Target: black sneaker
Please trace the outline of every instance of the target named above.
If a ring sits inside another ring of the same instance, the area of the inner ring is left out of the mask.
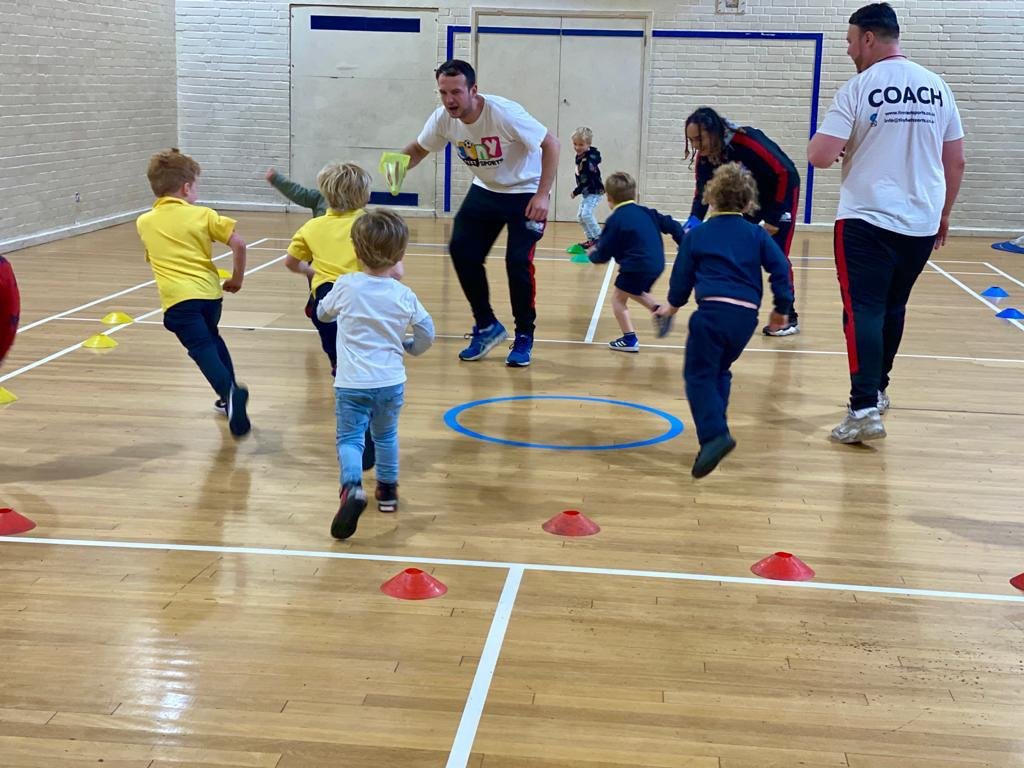
[[[656,315],[652,315],[652,320],[656,338],[661,339],[668,335],[672,328],[674,323],[674,315],[660,316]]]
[[[398,501],[398,483],[387,483],[378,481],[376,486],[375,497],[378,503],[378,508],[380,512],[387,513],[393,513],[397,511]]]
[[[236,437],[241,437],[249,433],[252,428],[246,412],[246,407],[249,396],[248,390],[240,384],[233,384],[230,391],[227,404],[227,414],[231,433]]]
[[[702,445],[694,463],[691,474],[696,478],[703,478],[712,472],[718,465],[722,459],[736,447],[736,442],[729,433],[725,432]]]
[[[228,410],[227,401],[223,399],[217,399],[213,405],[213,409],[219,414],[225,417],[228,415]]]
[[[340,540],[347,539],[355,533],[359,518],[367,504],[366,494],[361,485],[346,485],[341,489],[339,508],[332,522],[331,529],[331,536]]]

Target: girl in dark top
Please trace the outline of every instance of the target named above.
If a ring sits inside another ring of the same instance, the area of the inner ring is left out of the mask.
[[[696,185],[688,228],[701,222],[707,214],[707,206],[703,199],[705,188],[717,168],[726,163],[738,162],[749,170],[757,188],[759,205],[744,215],[751,222],[762,225],[782,251],[788,261],[796,221],[800,184],[800,176],[794,164],[781,148],[757,128],[736,126],[709,107],[700,107],[686,119],[686,158],[691,158],[691,166],[695,169]],[[799,333],[798,315],[794,308],[786,325],[777,328],[769,324],[761,330],[766,336],[786,336]],[[792,268],[790,264],[790,280],[792,284]]]

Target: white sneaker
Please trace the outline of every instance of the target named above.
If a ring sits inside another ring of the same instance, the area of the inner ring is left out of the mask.
[[[865,414],[858,418],[849,409],[845,419],[831,431],[830,437],[833,441],[846,444],[860,443],[871,440],[884,438],[886,433],[878,408],[868,408]]]
[[[884,415],[891,407],[891,402],[885,391],[879,390],[877,398],[877,408],[880,415]]]

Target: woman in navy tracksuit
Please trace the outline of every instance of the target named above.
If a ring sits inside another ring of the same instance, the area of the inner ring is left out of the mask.
[[[754,224],[761,222],[788,261],[796,220],[800,186],[800,177],[795,165],[782,149],[757,128],[736,126],[709,107],[700,107],[686,119],[686,158],[694,157],[696,185],[688,227],[700,223],[707,214],[708,206],[703,200],[705,188],[717,167],[730,162],[739,162],[750,171],[756,184],[760,207],[743,215]],[[778,327],[768,324],[761,330],[767,336],[786,336],[799,333],[798,316],[795,307],[787,321]],[[790,283],[794,282],[790,263]]]

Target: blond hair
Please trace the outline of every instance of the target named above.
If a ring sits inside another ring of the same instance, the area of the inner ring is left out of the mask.
[[[403,258],[409,239],[409,230],[403,218],[392,210],[381,208],[364,213],[352,224],[351,235],[357,257],[365,266],[373,270],[383,269],[395,265]]]
[[[629,173],[618,171],[611,174],[604,182],[605,191],[610,199],[617,204],[636,198],[636,181]]]
[[[571,136],[572,141],[578,139],[587,144],[592,144],[593,138],[593,131],[588,127],[581,126],[575,129]]]
[[[732,162],[720,166],[715,170],[711,179],[706,185],[703,196],[704,202],[719,212],[729,212],[745,214],[751,213],[758,209],[758,196],[756,184],[750,171],[738,163]]]
[[[154,195],[158,197],[170,195],[178,191],[186,183],[194,183],[201,171],[199,164],[191,157],[180,152],[179,148],[172,148],[154,155],[150,158],[147,170],[147,177]]]
[[[317,175],[317,185],[330,207],[339,211],[349,211],[363,208],[370,199],[371,176],[361,167],[352,163],[339,164],[333,163],[325,166]]]

